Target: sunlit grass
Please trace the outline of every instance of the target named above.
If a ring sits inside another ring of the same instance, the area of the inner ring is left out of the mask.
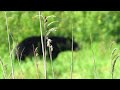
[[[73,52],[74,72],[72,74],[72,78],[87,79],[93,79],[94,77],[94,69],[92,53],[90,47],[87,47],[75,52]],[[95,55],[94,57],[96,58],[96,68],[97,78],[104,79],[110,79],[111,77],[111,66],[110,55],[112,51],[108,50],[108,45],[111,45],[109,44],[97,43],[93,43],[93,48]],[[53,63],[54,65],[54,78],[57,78],[70,79],[70,74],[71,56],[71,51],[67,51],[65,52],[61,52]],[[15,78],[37,78],[36,73],[36,69],[34,61],[36,59],[33,57],[31,61],[28,57],[26,60],[26,62],[22,62],[20,68],[19,64],[20,63],[14,62],[14,66]],[[4,64],[5,64],[7,68],[6,70],[7,78],[11,77],[10,76],[11,69],[9,57],[9,53],[4,53],[6,52],[2,51],[3,53],[1,57],[1,60],[2,58]],[[43,62],[42,57],[40,61],[39,59],[41,58],[37,57],[39,69],[39,76],[40,78],[44,78],[44,73]],[[114,77],[115,78],[120,78],[120,72],[119,70],[120,66],[120,62],[119,57],[115,66]],[[52,80],[52,74],[51,63],[47,61],[47,68],[48,78],[51,78]],[[0,78],[3,78],[3,74],[4,73],[0,72]],[[119,45],[114,45],[113,48],[115,48],[115,47],[119,49]],[[23,71],[23,73],[22,75],[20,69],[21,67]],[[0,70],[2,71],[2,69],[0,66]]]

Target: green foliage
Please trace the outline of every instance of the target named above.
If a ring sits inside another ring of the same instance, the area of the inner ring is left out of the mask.
[[[54,15],[57,17],[55,18],[51,18],[47,21],[49,22],[54,21],[58,21],[58,23],[53,24],[51,27],[57,26],[58,28],[57,32],[54,32],[50,34],[52,35],[70,37],[71,37],[72,33],[71,31],[73,26],[74,36],[75,40],[79,42],[88,42],[90,38],[90,33],[94,41],[96,41],[103,40],[111,38],[118,39],[120,31],[119,30],[120,26],[119,17],[120,12],[106,11],[68,11],[55,11],[57,12],[49,11],[43,11],[42,14],[44,16]],[[39,28],[39,22],[38,17],[35,16],[38,15],[38,12],[33,11],[26,12],[22,11],[20,12],[7,12],[8,20],[9,30],[14,37],[15,41],[19,41],[26,37],[34,35],[40,35]],[[5,17],[4,12],[0,12],[0,20],[1,18],[0,25],[0,37],[1,39],[3,35],[4,36],[6,37],[6,32]],[[5,40],[2,39],[2,42],[7,41],[4,37]]]
[[[51,32],[50,35],[60,36],[67,37],[72,37],[72,28],[73,30],[73,34],[75,41],[79,43],[78,44],[83,46],[82,50],[78,51],[79,52],[74,52],[74,64],[73,77],[76,78],[94,78],[94,67],[92,57],[92,52],[90,48],[90,36],[91,34],[93,45],[93,50],[95,54],[96,65],[96,69],[97,77],[100,78],[111,78],[111,73],[110,60],[111,50],[110,52],[108,48],[113,40],[118,41],[120,41],[120,12],[118,11],[42,11],[42,15],[45,16],[49,16],[53,15],[57,16],[54,18],[50,18],[48,19],[48,23],[49,23],[53,21],[58,21],[57,23],[53,23],[49,28],[58,26],[56,32]],[[13,49],[15,45],[25,38],[31,36],[36,35],[40,35],[40,26],[39,22],[38,13],[37,11],[9,11],[11,12],[7,12],[9,34],[10,36],[11,48]],[[6,25],[5,14],[2,10],[0,13],[0,57],[4,64],[8,65],[8,66],[7,72],[6,72],[9,78],[11,68],[9,64],[10,63],[9,56],[7,28]],[[53,64],[55,72],[55,78],[70,78],[70,66],[71,52],[64,52],[59,55],[57,59]],[[24,78],[36,78],[35,68],[31,67],[35,67],[33,62],[28,59],[28,63],[22,63],[21,66],[23,68]],[[114,76],[115,77],[119,78],[120,71],[119,73],[119,71],[120,65],[118,64],[119,60],[118,59],[115,67]],[[40,76],[42,79],[43,77],[43,62],[39,60]],[[15,74],[17,78],[21,77],[18,72],[20,72],[19,65],[15,63],[15,70],[16,70]],[[48,64],[48,77],[52,79],[52,74],[50,66],[50,63],[46,63]],[[2,78],[2,73],[0,73],[0,78]],[[46,34],[43,30],[43,34]],[[119,48],[119,45],[115,46]]]

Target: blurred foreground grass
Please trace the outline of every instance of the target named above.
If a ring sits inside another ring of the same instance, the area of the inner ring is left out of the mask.
[[[94,78],[107,79],[111,78],[111,58],[110,60],[111,54],[114,48],[118,48],[116,49],[119,50],[119,45],[115,44],[114,44],[110,50],[109,46],[110,48],[110,43],[107,44],[103,42],[98,42],[100,43],[93,43],[92,46],[94,53],[94,57],[93,55],[90,47],[87,47],[76,52],[73,52],[73,74],[72,72],[73,78],[84,79],[92,79]],[[54,70],[55,76],[55,78],[64,79],[70,79],[70,73],[71,55],[71,51],[68,51],[60,53],[56,59],[53,63]],[[24,78],[29,79],[34,78],[38,78],[36,70],[35,62],[35,58],[33,57],[31,61],[28,57],[26,61],[27,62],[21,62],[20,66],[18,62],[14,62],[14,72],[15,78]],[[1,55],[1,58],[3,62],[6,66],[6,70],[5,71],[8,79],[9,77],[10,79],[10,74],[11,70],[10,61],[8,53]],[[43,60],[37,57],[37,61],[39,70],[39,78],[44,78]],[[118,59],[115,66],[114,77],[115,78],[120,78],[120,69],[119,71],[120,65],[120,60]],[[47,62],[47,70],[48,78],[52,78],[52,71],[50,62]],[[1,66],[0,69],[0,78],[3,78],[3,74]],[[96,70],[95,72],[94,69],[93,56],[95,59]],[[96,71],[96,75],[95,74]]]

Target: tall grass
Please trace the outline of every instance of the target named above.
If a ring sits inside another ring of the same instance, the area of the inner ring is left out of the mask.
[[[4,71],[6,71],[3,63],[1,59],[1,56],[0,58],[0,62],[2,70],[4,80],[5,78],[6,80],[6,72]]]
[[[92,53],[93,59],[94,71],[94,78],[97,78],[96,68],[95,55],[94,51],[92,47],[92,42],[93,44],[92,39],[92,37],[90,33],[90,45]]]
[[[47,79],[47,75],[46,62],[45,53],[45,49],[43,39],[43,37],[42,30],[43,32],[42,27],[42,20],[41,16],[42,18],[41,12],[40,10],[38,14],[39,14],[40,29],[41,37],[42,50],[43,55],[44,67],[44,78]]]
[[[10,38],[9,34],[8,21],[7,12],[5,12],[6,25],[8,38],[9,51],[9,54],[11,62],[11,72],[13,80],[14,78],[14,67],[12,57],[12,53],[13,49],[11,52],[10,43]]]
[[[47,23],[48,19],[48,18],[57,17],[53,15],[49,16],[47,16],[44,21],[45,21],[45,25],[44,25],[46,33],[45,38],[45,43],[46,41],[47,40],[47,46],[49,50],[49,54],[51,62],[52,74],[52,78],[54,79],[55,78],[54,71],[53,63],[52,56],[52,52],[54,51],[53,48],[55,46],[52,46],[52,41],[53,40],[49,39],[49,34],[52,32],[56,31],[57,27],[54,27],[49,29],[49,26],[53,24],[54,23],[59,22],[57,21],[53,21],[49,23]],[[45,44],[45,45],[46,45],[46,44]]]
[[[51,42],[51,39],[48,39],[47,42],[47,47],[49,48],[49,52],[51,63],[52,70],[52,74],[53,80],[55,78],[54,71],[53,63],[52,60],[52,56],[53,46],[51,44],[52,40]]]
[[[111,76],[112,80],[114,77],[114,73],[116,61],[117,61],[119,57],[119,53],[116,53],[115,55],[115,53],[117,49],[116,48],[112,51],[111,56]]]
[[[59,21],[55,21],[48,23],[47,20],[48,22],[48,18],[55,17],[54,15],[48,16],[47,17],[42,15],[40,11],[39,12],[39,17],[40,27],[41,39],[42,49],[43,55],[44,67],[44,71],[45,79],[47,79],[47,71],[46,60],[47,46],[49,48],[49,52],[51,63],[52,71],[53,79],[54,77],[54,72],[52,58],[52,54],[53,48],[50,41],[49,36],[49,35],[52,31],[56,31],[57,28],[55,27],[48,29],[49,26],[54,23],[58,22]],[[42,29],[42,19],[44,22],[43,21],[44,26],[44,29]],[[43,39],[43,32],[42,34],[43,30],[45,32],[45,36]]]
[[[54,73],[58,71],[54,71],[55,69],[53,68],[57,67],[58,64],[62,69],[61,64],[62,66],[61,62],[64,63],[62,62],[69,63],[66,61],[64,61],[62,57],[58,61],[57,65],[56,66],[53,62],[52,56],[52,52],[54,52],[54,46],[52,46],[52,41],[53,40],[49,39],[49,34],[57,28],[52,28],[48,29],[48,27],[54,23],[58,22],[56,21],[55,21],[48,23],[46,22],[51,16],[46,17],[42,16],[41,11],[38,12],[39,16],[39,20],[40,30],[41,39],[42,51],[43,59],[44,65],[43,63],[44,71],[44,78],[46,79],[48,78],[47,71],[47,61],[46,63],[47,47],[49,51],[49,53],[48,51],[50,57],[51,63],[52,73],[52,77],[54,80],[56,74],[56,76],[57,78],[57,74]],[[97,54],[101,54],[101,52],[97,52],[97,50],[93,48],[94,43],[93,45],[92,35],[90,33],[90,50],[87,51],[86,49],[82,51],[80,51],[80,55],[81,54],[83,53],[83,57],[86,61],[87,59],[86,57],[90,58],[90,55],[87,56],[86,53],[88,54],[88,52],[92,52],[92,66],[91,63],[87,63],[87,66],[86,63],[87,62],[80,60],[81,61],[77,61],[77,65],[80,65],[78,66],[76,66],[74,60],[75,59],[73,55],[73,38],[74,40],[73,33],[74,35],[73,28],[73,24],[72,27],[72,45],[71,50],[72,52],[70,53],[71,55],[70,65],[67,66],[69,66],[68,70],[70,70],[70,75],[68,74],[67,76],[72,79],[75,74],[76,76],[76,74],[75,70],[79,68],[79,70],[77,71],[81,70],[82,73],[81,65],[86,66],[86,69],[87,68],[91,68],[89,67],[93,66],[91,70],[93,70],[94,74],[94,78],[98,78],[98,76],[101,76],[98,73],[105,69],[106,70],[107,65],[105,68],[101,69],[98,67],[97,66],[98,64],[96,63],[98,62],[101,63],[98,59],[100,59],[101,58],[97,58]],[[9,52],[10,66],[10,78],[12,75],[12,79],[16,78],[15,75],[15,69],[12,56],[13,50],[11,47],[10,36],[10,32],[8,23],[9,19],[7,13],[8,12],[4,12],[5,16],[5,21],[6,19],[5,25],[6,23],[7,36]],[[106,60],[105,62],[108,60],[110,60],[111,65],[110,70],[110,74],[108,76],[113,79],[115,78],[114,74],[116,69],[115,66],[120,55],[119,54],[117,51],[119,49],[115,48],[109,53],[111,54],[105,54],[108,56],[105,56]],[[36,78],[41,78],[40,75],[39,64],[37,58],[37,49],[39,48],[33,48],[34,55],[35,59],[34,62],[36,73],[35,72]],[[7,77],[7,70],[5,69],[5,65],[2,58],[0,56],[0,63],[2,71],[2,75],[5,80]],[[21,60],[19,60],[20,72],[23,76],[23,73],[24,75],[22,67]],[[86,71],[84,74],[88,74],[87,73],[87,70],[83,70],[83,72]],[[113,43],[112,43],[110,47],[110,51],[111,50]],[[81,57],[79,58],[79,56],[76,56],[78,60],[79,59],[81,59]],[[43,33],[46,32],[45,34],[45,38],[42,37],[44,36]],[[93,72],[89,71],[89,75],[90,74]],[[25,50],[23,48],[22,52]],[[80,73],[78,71],[77,75]],[[44,25],[43,27],[42,29],[42,25]],[[106,64],[107,63],[104,63],[104,65]],[[109,69],[108,67],[107,71]],[[82,77],[82,75],[79,76]],[[90,75],[89,78],[91,78]],[[53,15],[52,17],[54,17]],[[20,54],[22,55],[22,53]],[[97,62],[95,61],[97,60]],[[60,65],[59,63],[60,61]],[[24,68],[26,68],[25,66]],[[96,66],[97,68],[96,70]],[[104,75],[106,75],[105,73]],[[78,64],[79,63],[81,64]],[[83,77],[84,79],[84,76]]]
[[[72,26],[72,53],[71,57],[72,55],[71,59],[70,72],[70,78],[72,79],[73,67],[73,24]]]
[[[39,65],[37,61],[38,52],[37,54],[38,47],[36,48],[35,49],[33,44],[33,50],[35,59],[34,60],[35,64],[35,68],[36,72],[37,75],[36,75],[38,79],[40,78],[39,75]]]

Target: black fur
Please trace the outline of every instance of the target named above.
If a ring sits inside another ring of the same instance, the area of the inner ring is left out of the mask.
[[[18,44],[15,50],[15,59],[24,60],[26,60],[24,59],[28,56],[33,56],[34,54],[35,47],[36,49],[38,46],[38,51],[37,53],[41,56],[42,56],[42,52],[41,37],[39,36],[34,36],[27,38],[23,40],[23,41]],[[52,41],[51,45],[53,46],[52,57],[54,60],[57,56],[61,51],[72,50],[72,40],[68,38],[60,37],[53,36],[49,37]],[[79,48],[76,42],[73,42],[73,50],[77,50]],[[44,37],[43,38],[44,40]],[[47,51],[48,53],[48,50]]]

